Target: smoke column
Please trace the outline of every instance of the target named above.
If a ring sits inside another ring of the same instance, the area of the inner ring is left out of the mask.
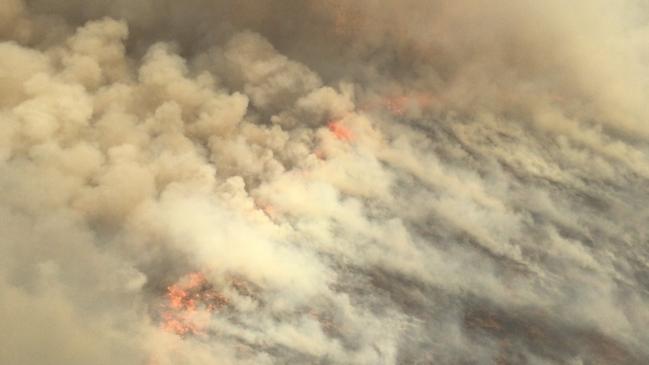
[[[0,0],[0,365],[387,364],[578,364],[649,364],[649,7],[644,0],[455,0]]]

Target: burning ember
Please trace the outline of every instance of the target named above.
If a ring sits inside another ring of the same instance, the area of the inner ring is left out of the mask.
[[[211,313],[221,309],[230,303],[229,301],[210,284],[202,273],[198,272],[188,274],[176,283],[167,288],[166,299],[161,315],[162,319],[162,328],[167,331],[182,336],[203,334],[205,325],[201,318],[207,313]]]
[[[193,272],[184,276],[175,283],[167,288],[165,299],[160,316],[162,321],[161,326],[163,330],[183,337],[190,335],[206,335],[205,330],[211,316],[225,309],[231,305],[231,300],[225,294],[227,288],[217,288],[209,282],[202,272]],[[250,282],[239,276],[233,275],[227,277],[229,293],[256,299],[256,289]]]

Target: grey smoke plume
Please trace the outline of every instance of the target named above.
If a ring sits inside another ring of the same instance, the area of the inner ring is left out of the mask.
[[[1,364],[544,364],[646,364],[649,360],[649,209],[649,69],[649,8],[643,1],[373,0],[276,0],[100,1],[0,0],[0,360]],[[169,302],[173,289],[199,290],[190,302]]]

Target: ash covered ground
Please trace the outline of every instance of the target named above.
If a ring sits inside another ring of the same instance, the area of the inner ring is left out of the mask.
[[[117,364],[157,365],[248,364],[563,364],[649,364],[649,8],[644,1],[382,0],[187,0],[0,0],[0,365]]]

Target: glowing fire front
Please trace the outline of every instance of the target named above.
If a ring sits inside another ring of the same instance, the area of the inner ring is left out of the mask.
[[[202,273],[190,273],[182,278],[176,283],[167,288],[166,298],[161,315],[163,329],[169,332],[174,333],[180,336],[204,334],[206,324],[209,319],[209,314],[219,310],[223,308],[229,304],[228,299],[215,289],[213,285],[208,281]]]
[[[182,337],[193,335],[207,335],[207,330],[211,318],[219,312],[232,308],[232,296],[243,296],[257,300],[257,288],[244,278],[234,275],[226,275],[226,286],[218,287],[209,281],[202,272],[193,272],[183,276],[175,283],[167,287],[160,314],[161,328],[166,331]]]
[[[336,120],[328,123],[328,128],[331,133],[338,139],[344,141],[351,141],[353,138],[353,134],[350,129],[343,125],[341,121]]]
[[[422,92],[413,93],[390,96],[384,96],[377,99],[370,99],[358,108],[356,112],[369,112],[382,110],[387,112],[393,116],[398,117],[402,117],[415,110],[424,111],[429,110],[435,105],[436,101],[435,97],[431,94]],[[350,142],[355,139],[354,134],[344,120],[351,114],[351,112],[337,119],[330,120],[327,124],[328,129],[339,141]]]

